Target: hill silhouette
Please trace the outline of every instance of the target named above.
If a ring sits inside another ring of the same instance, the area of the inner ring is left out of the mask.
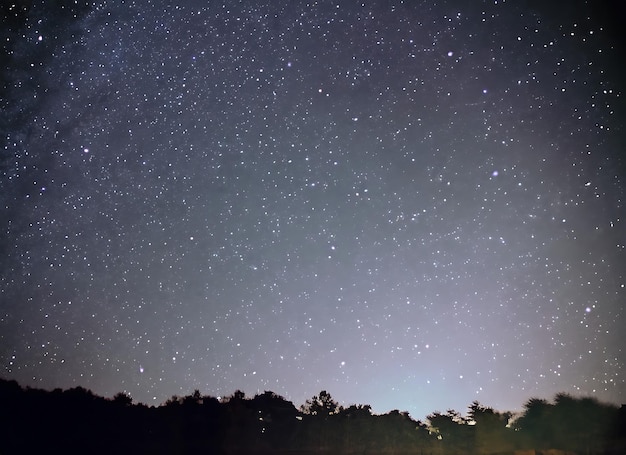
[[[339,406],[327,391],[322,391],[297,409],[293,403],[270,391],[248,398],[241,390],[222,400],[196,392],[184,397],[174,396],[158,407],[134,404],[129,396],[119,393],[111,398],[103,398],[82,387],[49,391],[21,387],[17,382],[0,379],[0,454],[22,453],[161,454],[301,454],[326,453],[331,454],[510,455],[617,455],[626,452],[626,408],[602,403],[593,398],[576,398],[563,393],[557,394],[552,402],[531,397],[525,404],[523,412],[513,421],[511,412],[499,412],[476,401],[470,404],[466,418],[456,411],[434,412],[427,417],[428,422],[415,421],[405,412],[394,410],[382,415],[373,414],[369,405]]]

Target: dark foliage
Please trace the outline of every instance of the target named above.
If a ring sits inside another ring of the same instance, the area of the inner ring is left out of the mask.
[[[201,395],[199,391],[184,397],[174,396],[157,408],[133,403],[131,397],[120,392],[111,399],[102,398],[81,387],[49,391],[21,387],[14,381],[0,380],[0,453],[103,453],[162,454],[176,453],[193,454],[310,454],[314,453],[454,455],[458,454],[497,455],[509,454],[526,455],[602,455],[623,453],[626,448],[626,411],[590,398],[576,398],[558,393],[553,403],[537,399],[528,400],[522,415],[511,424],[512,414],[498,412],[477,402],[471,404],[466,418],[456,411],[436,412],[428,416],[429,425],[413,420],[407,413],[394,410],[384,415],[373,415],[369,405],[339,406],[325,390],[308,401],[298,410],[289,400],[268,391],[248,399],[241,390],[221,401],[214,397]]]

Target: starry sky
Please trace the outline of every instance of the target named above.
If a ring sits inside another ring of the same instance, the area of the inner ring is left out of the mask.
[[[625,163],[624,42],[619,23],[625,9],[614,2],[483,1],[167,1],[104,0],[100,2],[39,0],[2,6],[0,121],[0,376],[45,389],[82,386],[106,397],[125,390],[137,401],[156,406],[174,394],[187,395],[195,389],[214,396],[228,396],[239,388],[250,395],[270,389],[299,405],[324,388],[341,404],[370,403],[376,413],[402,409],[421,419],[434,410],[465,410],[474,399],[500,410],[519,410],[529,397],[551,398],[557,392],[592,396],[617,404],[626,402],[625,353],[626,252]]]

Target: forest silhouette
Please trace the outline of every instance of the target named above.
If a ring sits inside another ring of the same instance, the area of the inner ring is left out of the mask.
[[[626,407],[602,403],[591,397],[577,398],[564,393],[557,394],[552,401],[530,398],[519,415],[498,411],[474,401],[469,407],[465,416],[454,410],[432,412],[425,422],[413,420],[407,412],[393,410],[385,414],[373,414],[369,405],[340,406],[325,390],[296,408],[292,402],[270,391],[248,397],[239,390],[223,400],[197,392],[183,397],[174,396],[158,407],[134,403],[128,395],[119,392],[112,398],[103,398],[82,387],[50,391],[21,387],[17,382],[0,379],[0,454],[29,453],[230,454],[408,454],[431,455],[614,455],[626,453]]]

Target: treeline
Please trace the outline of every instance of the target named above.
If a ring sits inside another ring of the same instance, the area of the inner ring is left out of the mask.
[[[306,453],[455,455],[538,454],[616,455],[626,453],[626,408],[601,403],[592,398],[575,398],[566,394],[558,394],[552,402],[531,398],[517,418],[508,412],[500,412],[476,402],[471,404],[466,417],[453,410],[429,414],[426,423],[414,420],[407,413],[396,410],[380,415],[373,414],[369,405],[339,406],[325,390],[298,408],[291,402],[269,391],[249,398],[240,390],[222,400],[196,392],[184,397],[174,396],[157,408],[134,403],[129,396],[119,393],[111,399],[100,397],[83,388],[48,391],[21,387],[14,381],[0,380],[0,454],[25,453],[106,453],[159,454],[172,453],[269,454]]]

